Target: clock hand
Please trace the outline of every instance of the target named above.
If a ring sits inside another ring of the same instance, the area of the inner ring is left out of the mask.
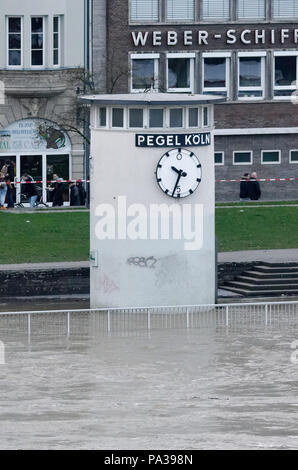
[[[173,166],[170,168],[178,174],[180,174],[180,171],[178,170]]]
[[[187,175],[187,173],[185,172],[182,171],[184,170],[178,170],[173,166],[170,168],[178,174],[180,174],[182,172],[181,176],[184,177],[188,176]]]
[[[182,170],[180,170],[179,173],[179,175],[176,182],[172,195],[173,198],[174,196],[174,195],[180,180],[182,175]]]

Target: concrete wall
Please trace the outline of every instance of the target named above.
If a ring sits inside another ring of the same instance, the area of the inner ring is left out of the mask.
[[[141,306],[178,304],[200,304],[213,303],[215,298],[215,250],[214,227],[214,185],[213,140],[211,146],[190,148],[199,158],[202,165],[202,181],[198,189],[190,196],[184,199],[173,199],[164,194],[158,186],[155,173],[158,162],[168,149],[156,148],[135,148],[135,132],[127,130],[123,131],[92,129],[91,162],[91,250],[98,250],[98,267],[91,267],[91,307]],[[118,211],[119,196],[126,196],[127,207],[135,203],[144,205],[148,215],[151,204],[177,204],[181,207],[185,204],[203,204],[203,220],[197,228],[198,232],[203,228],[203,247],[197,251],[185,251],[184,240],[174,240],[172,233],[166,240],[132,239],[99,240],[96,235],[97,224],[100,220],[98,205],[108,204],[114,208],[116,216],[120,215],[122,221],[132,221],[131,217],[125,218],[126,214],[124,210]],[[136,258],[153,259],[155,264],[142,264],[129,261]],[[170,133],[167,129],[161,133]]]

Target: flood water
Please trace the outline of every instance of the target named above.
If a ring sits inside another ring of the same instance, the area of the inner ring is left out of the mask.
[[[92,320],[84,318],[80,334],[80,325],[76,324],[75,334],[67,337],[34,330],[30,338],[13,324],[14,331],[0,328],[0,338],[5,345],[5,365],[0,365],[0,449],[205,449],[298,449],[298,366],[291,362],[291,343],[298,338],[298,323],[273,326],[243,324],[228,328],[223,326],[188,328],[171,328],[118,332],[95,331],[92,327]]]

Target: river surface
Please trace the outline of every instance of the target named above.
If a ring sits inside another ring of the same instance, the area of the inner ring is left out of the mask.
[[[25,330],[11,320],[11,329],[0,328],[0,338],[5,346],[5,364],[0,365],[0,449],[160,449],[298,449],[298,365],[291,361],[291,343],[298,338],[298,322],[274,326],[242,324],[234,327],[214,326],[191,328],[166,328],[108,333],[90,318],[84,317],[75,324],[75,334],[64,336],[64,324],[53,321],[62,334],[58,335],[35,329],[29,339]]]

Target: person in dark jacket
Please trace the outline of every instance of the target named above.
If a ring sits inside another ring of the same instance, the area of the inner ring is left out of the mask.
[[[250,178],[250,174],[249,173],[245,173],[241,179],[240,184],[240,201],[246,201],[250,200],[249,191]]]
[[[259,200],[261,196],[261,190],[259,181],[257,181],[257,173],[255,172],[254,171],[251,175],[251,176],[249,184],[249,198],[252,200]]]
[[[7,200],[8,204],[7,207],[10,208],[14,208],[13,189],[13,185],[15,175],[15,171],[13,163],[9,160],[6,161],[7,169],[7,174],[6,178],[7,188]]]
[[[86,193],[82,183],[80,180],[77,180],[76,183],[72,183],[70,186],[70,205],[73,206],[83,206],[85,205]]]
[[[53,174],[53,180],[55,181],[51,186],[53,191],[52,193],[52,197],[53,207],[59,206],[63,206],[64,204],[63,196],[64,190],[64,185],[61,181],[61,180],[57,174]]]
[[[22,181],[26,184],[22,184],[22,191],[24,195],[26,195],[29,200],[30,204],[30,207],[33,208],[36,206],[36,202],[38,197],[38,192],[35,183],[32,183],[33,179],[29,174],[25,172],[22,177]]]

